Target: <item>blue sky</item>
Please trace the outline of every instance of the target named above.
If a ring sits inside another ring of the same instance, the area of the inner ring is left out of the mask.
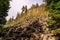
[[[43,2],[43,0],[13,0],[11,1],[10,2],[10,7],[11,7],[8,12],[8,16],[6,17],[7,21],[10,17],[14,16],[14,19],[16,17],[17,13],[17,12],[21,12],[21,9],[23,5],[25,6],[26,4],[29,9],[32,5],[33,4],[39,3],[37,4],[41,5]]]

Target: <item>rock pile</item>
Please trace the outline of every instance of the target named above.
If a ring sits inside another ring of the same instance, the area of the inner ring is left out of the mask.
[[[47,40],[48,36],[49,37],[54,35],[47,29],[47,25],[46,20],[42,18],[42,20],[39,16],[38,18],[33,17],[35,18],[31,18],[24,21],[20,23],[14,25],[6,28],[3,32],[3,34],[5,34],[7,35],[4,35],[3,40]],[[44,20],[45,20],[45,21],[44,22]]]

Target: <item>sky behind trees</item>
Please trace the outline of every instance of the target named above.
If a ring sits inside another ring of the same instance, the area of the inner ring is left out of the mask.
[[[33,5],[31,4],[36,4],[37,2],[40,6],[43,2],[43,0],[13,0],[11,1],[10,2],[10,6],[11,8],[9,10],[7,18],[6,16],[7,21],[10,17],[14,16],[14,19],[16,17],[17,13],[17,12],[21,12],[21,9],[24,4],[24,6],[27,5],[28,9]]]

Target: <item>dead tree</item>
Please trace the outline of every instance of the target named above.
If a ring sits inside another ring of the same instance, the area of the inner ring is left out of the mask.
[[[22,9],[22,13],[26,13],[27,11],[27,6],[23,6]]]

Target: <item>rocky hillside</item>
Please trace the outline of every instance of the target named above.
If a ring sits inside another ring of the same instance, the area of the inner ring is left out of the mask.
[[[26,6],[24,7],[23,5],[22,10],[22,12],[17,14],[17,15],[16,19],[10,18],[10,20],[6,23],[5,27],[8,26],[10,26],[18,23],[29,19],[35,17],[44,17],[42,16],[47,17],[48,15],[48,11],[46,10],[46,6],[47,5],[43,4],[39,6],[38,4],[34,5],[31,5],[33,6],[29,9],[28,10]]]
[[[46,20],[44,21],[40,17],[39,18],[33,18],[33,19],[30,19],[28,21],[25,21],[25,25],[23,21],[22,23],[19,23],[13,26],[8,27],[3,31],[3,34],[7,34],[5,35],[5,38],[2,38],[6,40],[45,40],[46,39],[47,40],[47,38],[49,39],[48,36],[50,37],[50,36],[54,36],[54,34],[51,33],[51,31],[48,30],[48,28],[47,28],[47,23],[46,23]],[[34,19],[34,21],[33,20]],[[48,35],[47,34],[48,34]],[[45,36],[46,35],[46,36]],[[45,37],[46,37],[46,38]],[[45,38],[45,39],[44,38]]]
[[[52,31],[49,31],[47,22],[49,18],[48,15],[49,14],[46,8],[46,6],[47,5],[43,4],[39,6],[37,3],[37,5],[33,5],[30,9],[27,10],[26,8],[25,10],[26,6],[22,8],[22,10],[21,14],[18,14],[15,20],[14,18],[11,22],[11,20],[7,22],[6,26],[5,24],[5,30],[4,28],[3,34],[4,34],[2,38],[4,39],[2,40],[57,40],[56,36],[54,35]],[[10,23],[9,24],[9,22],[10,22]]]

